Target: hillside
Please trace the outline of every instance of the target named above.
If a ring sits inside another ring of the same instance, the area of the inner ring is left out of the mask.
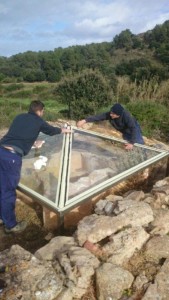
[[[143,78],[145,79],[155,75],[159,76],[162,80],[169,78],[169,72],[168,68],[169,62],[169,21],[166,21],[164,24],[156,26],[152,31],[148,31],[142,34],[136,35],[131,33],[129,29],[124,30],[118,35],[116,35],[112,42],[106,42],[95,44],[91,44],[83,46],[74,46],[63,49],[64,48],[57,48],[53,51],[43,51],[35,52],[29,51],[12,56],[8,58],[0,57],[0,81],[9,81],[9,78],[14,78],[18,81],[26,81],[30,82],[46,80],[52,82],[58,82],[65,76],[69,74],[75,74],[86,69],[98,70],[109,78],[112,74],[119,75],[131,75],[131,71],[136,71],[138,79]],[[120,64],[125,62],[126,65],[129,62],[134,62],[134,66],[126,66],[123,72],[119,71]]]
[[[158,138],[167,141],[169,124],[167,111],[169,103],[169,20],[161,25],[156,25],[154,29],[138,35],[132,34],[130,30],[126,29],[114,38],[112,42],[106,42],[81,46],[74,46],[66,48],[57,48],[53,51],[44,51],[35,52],[29,51],[8,57],[0,57],[0,89],[1,127],[8,126],[12,118],[18,113],[26,109],[30,100],[39,99],[45,102],[47,109],[46,119],[53,121],[59,117],[79,120],[78,119],[107,110],[113,103],[118,102],[122,103],[140,122],[144,135]]]

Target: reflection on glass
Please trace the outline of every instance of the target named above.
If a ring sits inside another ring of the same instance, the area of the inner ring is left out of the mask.
[[[71,140],[63,139],[64,135],[63,134],[52,136],[48,136],[41,133],[37,139],[46,141],[40,149],[32,149],[28,155],[23,160],[23,164],[21,174],[21,183],[32,191],[30,193],[36,192],[51,201],[52,207],[56,207],[56,210],[64,210],[67,206],[71,206],[74,200],[78,206],[78,198],[85,200],[87,197],[85,193],[89,190],[91,196],[94,190],[90,191],[91,188],[97,189],[97,185],[109,180],[110,182],[113,178],[117,183],[115,176],[121,174],[122,178],[125,179],[123,172],[135,167],[144,162],[160,154],[157,150],[144,148],[136,146],[135,145],[133,151],[126,151],[122,142],[113,140],[92,134],[89,132],[74,130],[72,138],[72,149],[68,149],[71,144]],[[69,161],[70,163],[70,171],[69,168]],[[136,171],[132,169],[133,173]],[[64,149],[63,154],[62,149]],[[107,182],[104,187],[106,187]]]
[[[108,179],[125,171],[157,155],[157,151],[141,148],[135,146],[132,151],[125,151],[123,143],[114,141],[107,140],[101,137],[94,136],[84,132],[78,132],[78,130],[74,132],[72,144],[72,150],[70,170],[69,191],[68,193],[69,199]]]
[[[21,183],[36,192],[54,202],[56,197],[57,188],[59,173],[61,158],[61,154],[63,139],[63,135],[61,134],[53,136],[48,136],[43,134],[39,134],[38,140],[44,140],[45,142],[40,149],[32,149],[28,155],[24,157],[22,166],[21,177]]]

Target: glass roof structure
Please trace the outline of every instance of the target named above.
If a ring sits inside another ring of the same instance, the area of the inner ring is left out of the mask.
[[[41,149],[32,149],[28,155],[24,157],[21,174],[21,179],[18,188],[23,192],[37,199],[44,205],[61,214],[66,212],[77,206],[82,202],[89,199],[125,179],[135,173],[168,156],[169,152],[167,151],[145,146],[139,144],[135,144],[133,150],[127,151],[123,148],[126,141],[87,130],[79,129],[72,126],[72,133],[56,135],[51,137],[43,134],[39,135],[38,139],[46,141]]]

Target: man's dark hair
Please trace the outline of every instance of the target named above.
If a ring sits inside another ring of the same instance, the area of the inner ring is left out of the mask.
[[[33,101],[32,101],[29,107],[29,112],[34,112],[35,113],[40,110],[41,111],[44,109],[45,105],[39,100],[35,100]]]

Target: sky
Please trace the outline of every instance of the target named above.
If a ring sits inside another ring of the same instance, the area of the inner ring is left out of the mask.
[[[0,56],[8,57],[12,55],[29,51],[52,51],[59,47],[63,48],[76,45],[84,45],[92,43],[99,43],[104,41],[108,42],[112,41],[114,37],[122,31],[128,29],[135,34],[141,33],[152,29],[158,24],[162,24],[164,21],[169,20],[169,0],[0,0]]]

